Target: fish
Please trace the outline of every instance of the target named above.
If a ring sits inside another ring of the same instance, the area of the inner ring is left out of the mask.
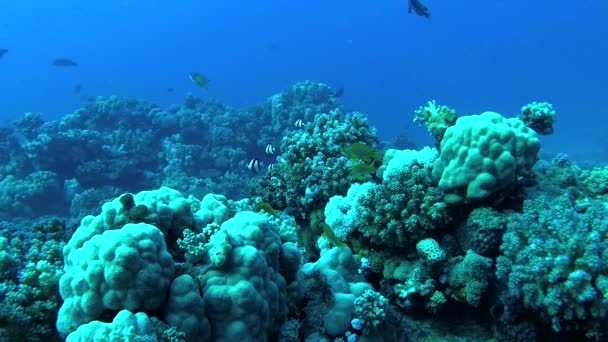
[[[167,92],[174,92],[174,88],[170,87],[168,87],[167,90]]]
[[[54,59],[52,63],[54,66],[63,67],[74,67],[79,65],[74,61],[70,59],[66,58],[56,58],[58,59]]]
[[[304,127],[304,123],[301,119],[297,119],[295,123],[295,127],[299,129]]]
[[[326,238],[329,242],[333,243],[336,247],[341,248],[348,247],[348,245],[340,240],[335,233],[331,228],[331,227],[324,222],[321,222],[321,227],[323,231],[322,236]]]
[[[267,166],[268,171],[270,171],[274,168],[274,164],[273,163],[269,163],[268,168]]]
[[[422,16],[428,18],[432,17],[431,16],[429,9],[423,4],[418,0],[408,0],[408,13],[412,13],[413,10],[417,15]]]
[[[275,149],[272,144],[268,144],[265,149],[266,154],[269,156],[270,156],[274,155],[275,151]]]
[[[208,80],[205,76],[199,73],[193,72],[195,73],[190,73],[189,76],[190,80],[200,87],[203,88],[207,89],[209,81]]]
[[[8,51],[8,49],[4,48],[0,48],[0,58],[2,58]]]
[[[255,173],[259,172],[262,168],[262,165],[258,158],[253,158],[247,163],[246,168],[250,170],[251,172]]]

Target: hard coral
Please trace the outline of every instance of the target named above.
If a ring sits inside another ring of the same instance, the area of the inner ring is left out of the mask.
[[[576,204],[567,194],[554,198],[543,196],[526,200],[524,204],[524,212],[510,217],[501,247],[503,255],[497,259],[497,277],[506,284],[508,296],[522,302],[525,307],[540,312],[545,319],[551,322],[555,331],[560,331],[565,326],[572,324],[582,325],[589,335],[602,336],[598,330],[599,324],[608,318],[608,264],[603,261],[608,260],[608,207],[604,202],[592,199],[580,200]]]
[[[427,125],[428,131],[435,140],[436,146],[440,146],[442,140],[447,129],[455,124],[457,117],[456,111],[444,105],[437,105],[435,100],[428,101],[426,106],[422,107],[415,111],[415,115],[414,122],[416,122]]]
[[[495,112],[486,112],[479,115],[475,115],[460,117],[454,126],[448,128],[441,143],[441,153],[433,168],[433,174],[439,181],[439,185],[446,193],[446,202],[458,203],[470,200],[481,200],[516,183],[518,177],[529,171],[537,160],[540,147],[540,143],[535,132],[526,126],[521,120],[514,118],[508,119]]]
[[[338,109],[329,113],[316,115],[314,121],[305,125],[302,130],[290,132],[284,137],[281,147],[282,154],[277,166],[266,175],[253,192],[277,209],[289,209],[288,213],[296,211],[303,215],[324,206],[330,197],[339,194],[344,194],[350,185],[348,178],[351,168],[348,158],[342,155],[342,148],[358,142],[373,146],[378,142],[375,129],[370,128],[366,119],[361,113],[350,113],[346,114]],[[271,185],[276,185],[280,188],[285,188],[284,192],[277,191],[277,187]],[[278,194],[284,197],[275,199]]]
[[[435,185],[431,175],[431,166],[437,155],[436,151],[428,147],[420,151],[409,150],[393,152],[387,151],[384,163],[381,184],[367,183],[352,186],[345,197],[335,195],[325,209],[326,221],[338,236],[346,240],[350,233],[359,232],[363,237],[374,245],[396,247],[411,246],[448,221],[446,205],[442,200],[443,194]]]
[[[521,113],[519,117],[526,125],[542,135],[548,135],[553,133],[553,125],[555,121],[556,113],[551,103],[545,102],[533,102],[526,105],[521,108]]]

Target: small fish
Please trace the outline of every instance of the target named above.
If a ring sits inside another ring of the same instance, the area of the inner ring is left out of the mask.
[[[70,59],[66,58],[57,58],[59,59],[54,59],[52,63],[54,66],[63,67],[74,67],[78,65],[76,62]]]
[[[413,11],[418,15],[423,17],[430,18],[431,16],[429,9],[418,0],[408,0],[408,13],[410,13]]]
[[[262,165],[258,158],[252,158],[246,166],[246,168],[250,170],[251,172],[256,173],[260,171],[262,167]]]
[[[8,51],[8,49],[4,48],[0,48],[0,58],[2,58]]]
[[[298,119],[295,123],[295,127],[299,129],[304,127],[304,122],[300,119]]]
[[[168,87],[167,90],[167,92],[171,92],[169,93],[174,92],[174,88],[170,87]]]
[[[266,154],[269,156],[270,156],[274,155],[275,151],[275,149],[272,144],[268,144],[265,149]]]
[[[200,87],[203,88],[207,89],[209,81],[208,80],[205,76],[199,73],[190,73],[189,76],[190,80]]]
[[[274,167],[274,163],[269,163],[268,168],[267,166],[268,171],[271,171]]]

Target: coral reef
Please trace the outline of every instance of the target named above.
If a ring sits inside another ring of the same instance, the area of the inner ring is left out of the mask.
[[[519,118],[506,118],[494,112],[457,117],[455,111],[432,100],[416,111],[415,121],[426,125],[437,146],[414,149],[386,149],[364,114],[346,111],[338,100],[339,93],[324,84],[307,81],[293,85],[255,107],[233,109],[215,100],[186,96],[183,104],[162,108],[140,100],[117,97],[91,99],[83,108],[56,120],[45,122],[39,113],[28,113],[0,131],[0,220],[0,255],[0,340],[13,341],[346,341],[604,341],[608,330],[608,214],[607,165],[579,166],[564,155],[539,155],[539,134],[551,134],[556,113],[548,102],[525,105]],[[258,169],[244,167],[255,158],[264,166]],[[416,146],[407,137],[398,139],[405,148]]]
[[[211,192],[221,193],[231,198],[245,198],[252,177],[243,166],[250,158],[260,156],[267,143],[279,145],[284,135],[293,128],[296,120],[312,121],[317,113],[327,113],[340,107],[333,90],[325,84],[306,81],[294,85],[268,99],[264,104],[240,110],[228,107],[214,100],[200,100],[188,95],[183,106],[174,106],[164,109],[144,101],[114,96],[107,98],[95,98],[84,107],[55,121],[44,122],[38,113],[27,113],[12,123],[12,128],[0,129],[0,160],[4,160],[0,172],[0,219],[8,219],[16,216],[33,218],[51,213],[71,214],[95,211],[108,197],[93,202],[83,201],[83,196],[92,199],[92,193],[104,187],[114,195],[126,192],[167,186],[200,197]],[[34,203],[51,202],[53,206],[36,207]],[[70,188],[71,192],[62,193],[63,188]],[[52,202],[41,196],[53,197]]]

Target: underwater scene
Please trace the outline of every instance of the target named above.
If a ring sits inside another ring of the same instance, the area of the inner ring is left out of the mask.
[[[0,342],[24,341],[115,342],[264,342],[442,342],[608,341],[608,54],[608,3],[604,0],[469,0],[368,0],[248,1],[22,0],[0,2]]]

